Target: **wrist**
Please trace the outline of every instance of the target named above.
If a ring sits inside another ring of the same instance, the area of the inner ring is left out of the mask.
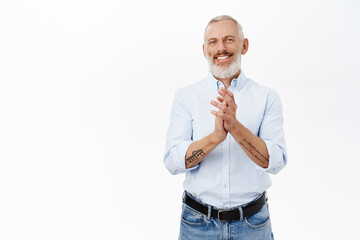
[[[215,132],[213,132],[209,135],[209,139],[212,145],[213,144],[217,145],[219,144],[223,141]]]
[[[242,126],[240,122],[237,120],[235,120],[235,122],[232,127],[233,128],[229,129],[229,133],[232,134],[238,129]]]

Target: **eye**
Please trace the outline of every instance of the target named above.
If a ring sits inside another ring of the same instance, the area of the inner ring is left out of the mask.
[[[216,43],[216,42],[217,41],[213,40],[208,43],[211,45],[212,45]]]
[[[233,42],[235,40],[231,38],[228,38],[227,41],[229,42]]]

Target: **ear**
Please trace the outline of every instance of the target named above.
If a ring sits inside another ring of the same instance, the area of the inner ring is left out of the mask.
[[[203,45],[203,52],[205,59],[206,57],[206,51],[204,43]]]
[[[248,50],[249,46],[249,42],[247,38],[244,38],[244,39],[241,52],[242,55],[245,55]]]

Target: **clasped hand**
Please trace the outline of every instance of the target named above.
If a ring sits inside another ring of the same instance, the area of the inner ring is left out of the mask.
[[[222,87],[219,91],[219,95],[221,95],[217,97],[218,102],[214,100],[211,100],[211,104],[217,108],[218,108],[218,111],[212,110],[211,112],[216,118],[216,122],[220,120],[222,120],[223,124],[223,128],[226,132],[231,132],[235,127],[238,123],[236,116],[237,105],[236,105],[234,97],[234,94],[227,89]],[[215,123],[215,130],[221,130],[219,129],[218,129],[220,124]]]

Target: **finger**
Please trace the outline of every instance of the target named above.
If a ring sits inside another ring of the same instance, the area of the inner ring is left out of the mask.
[[[225,115],[224,115],[223,111],[218,111],[218,112],[214,110],[209,111],[212,112],[210,113],[217,117],[224,119]]]
[[[221,104],[222,105],[227,106],[225,107],[229,107],[229,105],[225,99]]]
[[[213,100],[212,99],[210,103],[214,106],[224,111],[225,111],[227,107],[226,104],[225,102],[225,104],[221,104]]]
[[[224,100],[222,97],[218,96],[217,95],[217,99],[219,102],[223,102]]]
[[[234,105],[235,103],[232,98],[223,91],[220,90],[219,93],[223,98],[223,99],[227,101],[229,105]]]
[[[234,99],[234,94],[230,91],[227,89],[223,87],[222,86],[220,90],[222,90],[223,91],[233,99]]]
[[[232,93],[230,91],[224,88],[222,88],[219,90],[219,94],[225,99],[232,99],[232,98],[228,93],[228,92]]]
[[[219,92],[219,93],[223,98],[227,100],[228,104],[229,107],[234,111],[236,111],[237,107],[235,101],[234,96],[230,91],[224,88],[221,88]],[[232,97],[228,94],[225,91],[225,90],[229,92],[230,93],[231,93]]]
[[[228,102],[234,102],[235,104],[235,101],[233,93],[227,89],[222,87],[219,91],[219,94],[226,99],[227,99],[230,101]],[[231,99],[231,101],[230,100]]]

